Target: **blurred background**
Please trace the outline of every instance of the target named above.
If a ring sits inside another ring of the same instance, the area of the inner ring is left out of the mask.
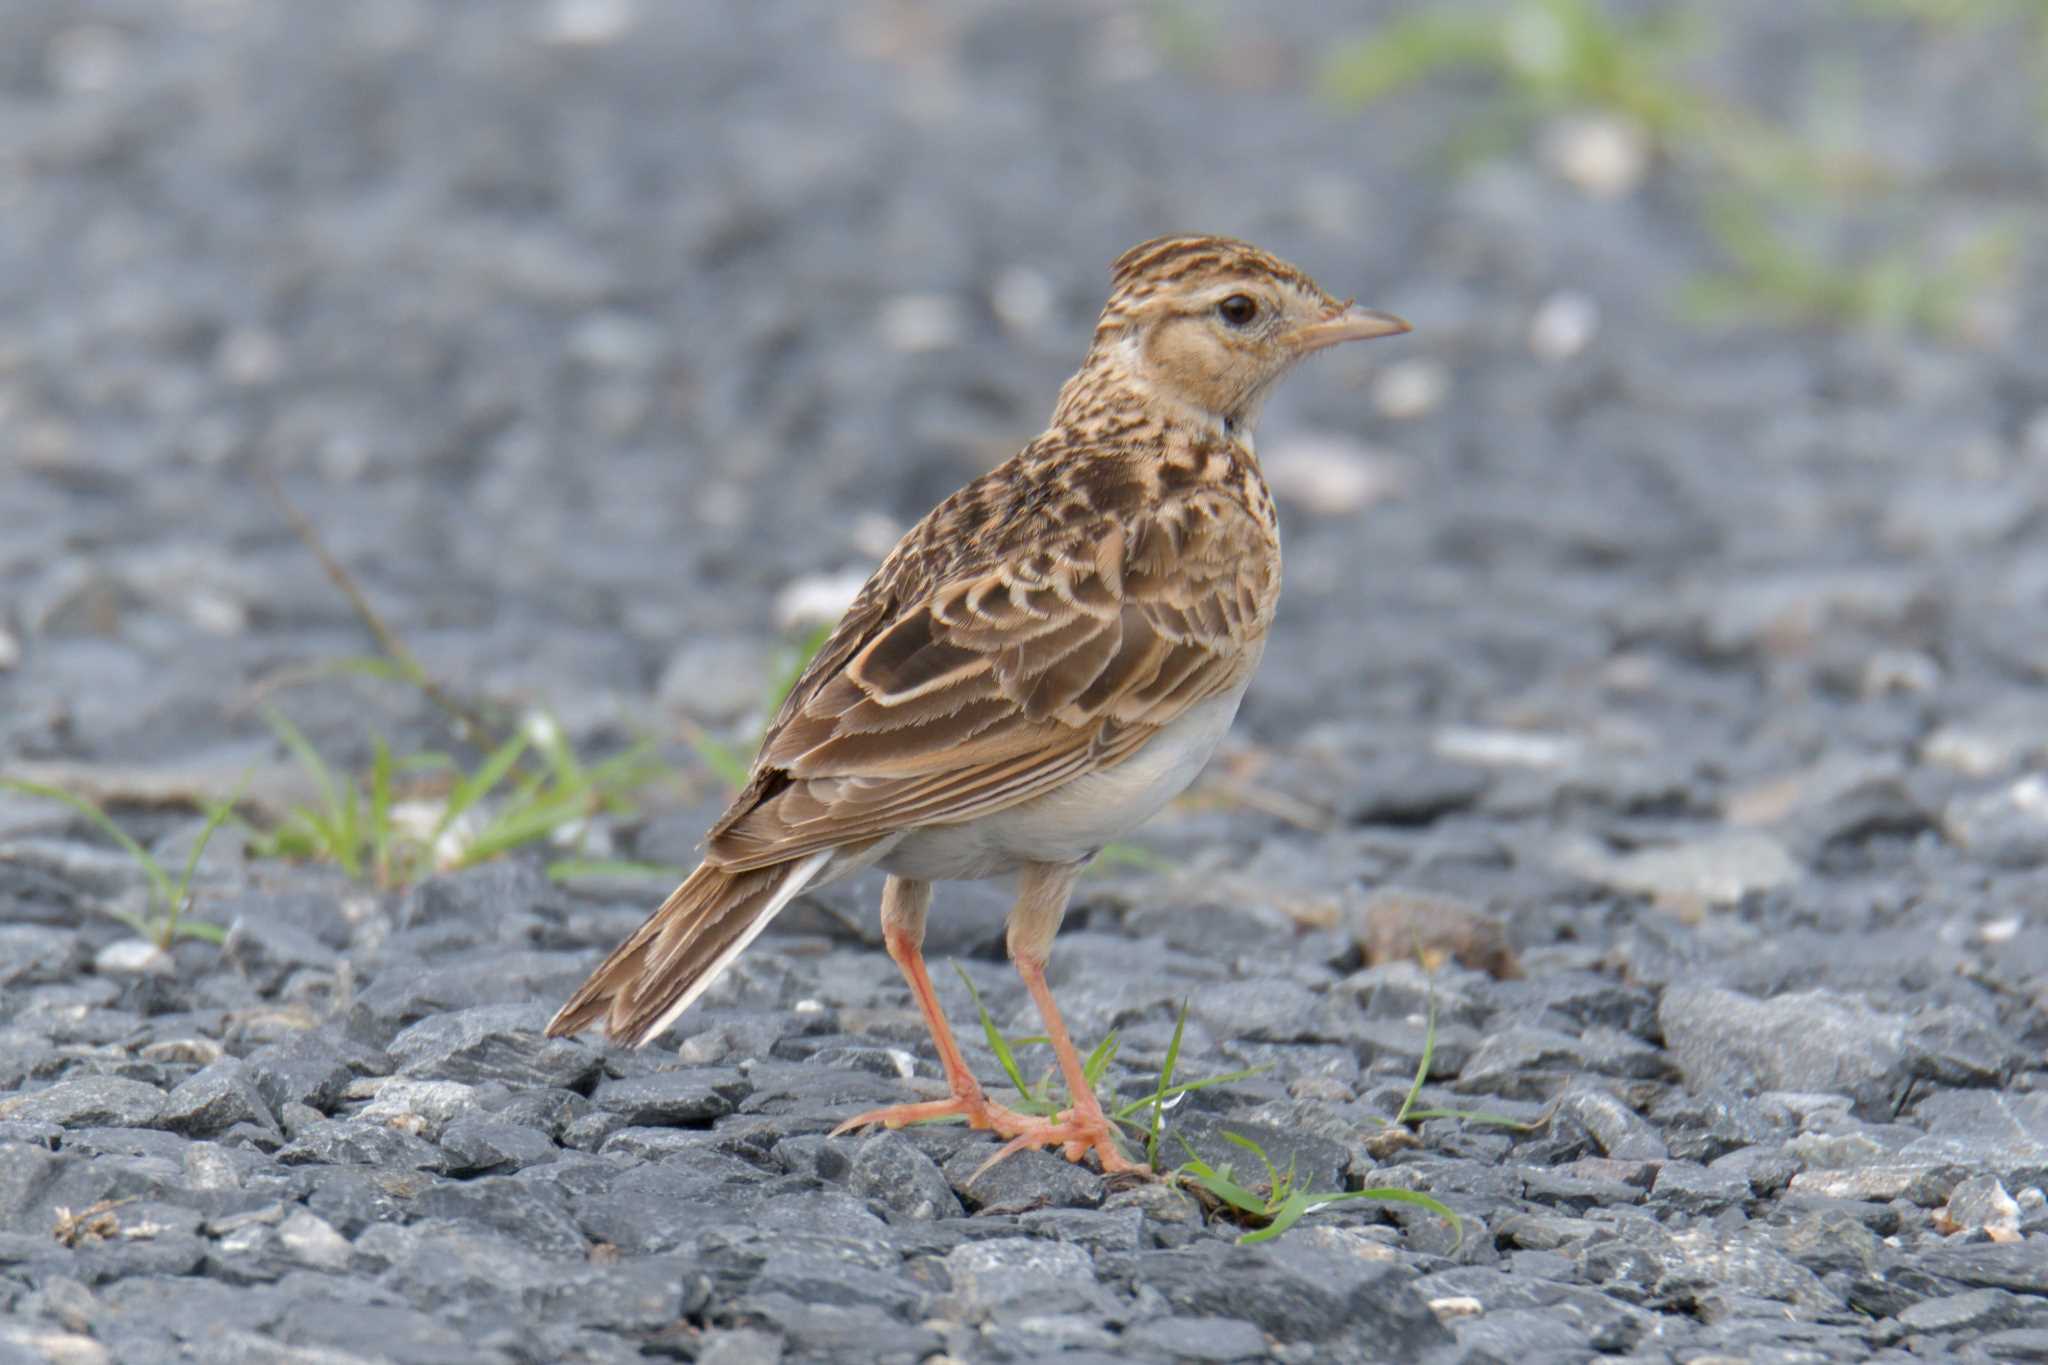
[[[1588,765],[1646,810],[1685,811],[1823,754],[1915,751],[1981,777],[2038,762],[2048,646],[2048,266],[2048,10],[2035,0],[1530,0],[1280,6],[1180,2],[670,4],[647,0],[10,0],[0,11],[0,765],[116,804],[188,803],[235,787],[276,818],[332,780],[468,766],[511,734],[580,765],[648,745],[605,782],[688,816],[582,832],[591,857],[681,862],[804,640],[927,506],[1034,435],[1082,351],[1117,253],[1170,230],[1244,235],[1417,330],[1310,366],[1275,401],[1260,446],[1283,506],[1289,578],[1276,638],[1226,764],[1276,809],[1336,801],[1374,761],[1460,762],[1543,783],[1529,801],[1564,802]]]

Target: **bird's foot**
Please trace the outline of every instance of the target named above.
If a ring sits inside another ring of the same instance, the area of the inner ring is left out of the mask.
[[[1154,1174],[1148,1165],[1128,1159],[1117,1144],[1114,1128],[1098,1108],[1092,1114],[1076,1106],[1049,1118],[1017,1116],[1022,1122],[1015,1131],[996,1130],[1010,1140],[978,1168],[969,1179],[969,1184],[1007,1157],[1026,1148],[1059,1146],[1069,1161],[1081,1163],[1091,1152],[1095,1154],[1105,1175],[1128,1173],[1150,1176]]]
[[[836,1137],[852,1131],[878,1125],[892,1130],[911,1124],[963,1116],[970,1128],[995,1132],[1002,1137],[1011,1137],[1036,1120],[988,1100],[985,1095],[977,1091],[966,1094],[954,1094],[947,1099],[887,1106],[866,1112],[844,1121],[831,1130],[830,1136]]]

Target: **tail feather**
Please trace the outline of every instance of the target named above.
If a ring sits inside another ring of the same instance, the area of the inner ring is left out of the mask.
[[[832,855],[829,850],[785,863],[735,873],[703,863],[597,968],[550,1021],[545,1032],[552,1037],[572,1034],[602,1022],[609,1039],[643,1047],[679,1016],[798,893],[813,880]]]

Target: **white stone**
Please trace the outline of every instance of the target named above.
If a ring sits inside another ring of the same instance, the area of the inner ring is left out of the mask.
[[[901,294],[884,301],[877,315],[876,324],[879,337],[886,347],[899,353],[912,354],[941,350],[959,344],[968,332],[966,319],[957,301],[948,295],[935,293]]]
[[[1652,147],[1648,132],[1638,121],[1623,115],[1602,113],[1575,116],[1559,120],[1549,128],[1541,143],[1541,157],[1554,173],[1587,193],[1601,199],[1618,199],[1638,189],[1648,171]]]
[[[222,339],[215,351],[215,366],[224,380],[237,386],[251,387],[272,382],[282,373],[285,363],[284,345],[275,333],[260,327],[242,326],[229,331]]]
[[[546,12],[541,35],[544,41],[565,46],[600,46],[616,42],[633,27],[637,19],[637,6],[633,0],[554,0]]]
[[[175,973],[175,965],[171,957],[154,943],[144,938],[136,937],[118,940],[99,950],[94,959],[95,973],[102,975],[149,975],[166,976]]]
[[[1312,512],[1331,516],[1352,514],[1398,494],[1406,482],[1396,462],[1358,441],[1338,433],[1299,433],[1277,440],[1260,452],[1261,465],[1274,494],[1286,501],[1298,503]]]
[[[459,1082],[392,1079],[381,1084],[375,1099],[362,1110],[359,1117],[367,1121],[380,1122],[432,1141],[451,1120],[475,1108],[475,1087]]]
[[[1372,397],[1376,410],[1383,416],[1392,420],[1412,420],[1426,415],[1441,405],[1450,390],[1450,373],[1442,363],[1428,359],[1414,359],[1396,362],[1383,371],[1373,386]]]
[[[990,306],[998,320],[1007,329],[1020,334],[1032,334],[1043,330],[1053,316],[1056,299],[1052,285],[1043,273],[1025,266],[1009,266],[997,272],[990,289]]]
[[[352,1255],[352,1245],[331,1225],[307,1209],[300,1209],[287,1217],[278,1229],[278,1240],[295,1259],[311,1268],[338,1271],[347,1267]]]
[[[1599,329],[1600,315],[1597,303],[1591,296],[1577,290],[1561,290],[1545,298],[1532,316],[1528,336],[1529,349],[1540,359],[1557,362],[1577,356],[1591,343]]]
[[[868,580],[869,570],[859,569],[826,574],[805,575],[787,583],[775,597],[774,612],[778,626],[787,632],[823,624],[836,623]]]
[[[1584,746],[1577,738],[1567,735],[1467,727],[1447,727],[1437,732],[1432,743],[1435,750],[1443,758],[1485,766],[1553,768],[1573,762],[1581,756]]]

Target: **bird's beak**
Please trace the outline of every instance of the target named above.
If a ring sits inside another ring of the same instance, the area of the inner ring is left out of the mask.
[[[1413,330],[1408,322],[1391,314],[1347,303],[1342,309],[1323,319],[1297,328],[1286,335],[1286,341],[1299,352],[1308,353],[1339,343],[1401,334]]]

